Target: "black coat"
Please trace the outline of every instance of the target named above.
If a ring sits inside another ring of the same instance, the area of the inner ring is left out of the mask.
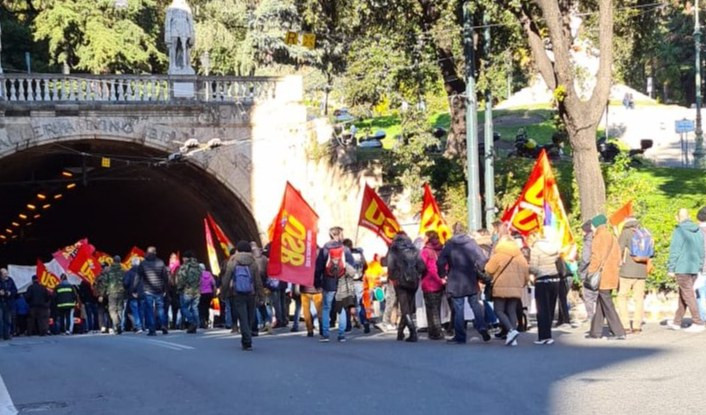
[[[49,308],[51,304],[51,297],[49,291],[43,286],[37,282],[36,282],[29,286],[25,294],[25,298],[30,308]]]
[[[448,276],[446,291],[452,297],[462,297],[478,293],[479,289],[478,282],[478,270],[483,270],[488,259],[478,244],[469,235],[456,235],[449,240],[441,251],[437,261],[438,273],[441,278]]]

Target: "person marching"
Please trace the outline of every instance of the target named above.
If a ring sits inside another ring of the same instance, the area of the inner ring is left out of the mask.
[[[97,291],[99,296],[99,303],[106,297],[108,298],[108,307],[109,313],[113,326],[114,332],[118,334],[122,334],[122,323],[121,319],[124,309],[124,296],[125,292],[123,283],[125,271],[122,268],[120,256],[115,256],[113,260],[113,264],[108,267],[108,269],[101,274],[96,282]]]

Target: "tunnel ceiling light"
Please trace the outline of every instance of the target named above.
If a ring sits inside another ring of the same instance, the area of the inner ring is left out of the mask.
[[[72,189],[76,187],[76,184],[75,183],[71,183],[67,185],[66,188],[68,189]]]
[[[68,171],[65,170],[61,172],[62,176],[69,178],[73,177],[73,173],[72,173]]]
[[[47,209],[52,205],[48,203],[46,205],[45,203],[42,207],[43,209]]]
[[[32,210],[36,210],[36,206],[32,204],[28,204],[26,205],[28,209]]]
[[[58,194],[57,194],[53,196],[54,200],[58,200],[62,198],[64,196],[60,193]]]
[[[8,238],[4,235],[0,234],[0,239],[6,240]]]
[[[27,226],[31,226],[32,224],[32,222],[28,222],[24,225]]]
[[[39,219],[41,216],[40,214],[36,214],[32,217],[35,219]]]
[[[24,220],[27,219],[27,215],[23,213],[21,213],[17,216],[20,216],[18,217]]]
[[[19,227],[20,225],[20,223],[16,222],[12,222],[11,224],[16,227]]]
[[[19,235],[14,235],[13,234],[12,239],[16,239],[18,236]]]
[[[46,195],[42,193],[38,193],[37,196],[37,198],[41,200],[45,200],[47,197]]]
[[[12,229],[6,228],[5,230],[8,234],[12,234],[13,233]]]

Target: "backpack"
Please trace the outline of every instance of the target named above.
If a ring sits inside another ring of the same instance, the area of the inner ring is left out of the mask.
[[[654,241],[650,232],[646,229],[639,227],[634,230],[632,236],[630,244],[630,255],[635,262],[641,263],[645,263],[654,256]]]
[[[363,276],[363,267],[364,269],[363,257],[360,251],[353,250],[352,253],[354,260],[354,266],[355,272],[352,276],[355,281],[362,280]]]
[[[240,294],[248,294],[254,292],[254,287],[253,278],[249,267],[244,265],[236,265],[234,270],[231,284],[232,286],[232,292]]]
[[[338,246],[340,247],[331,248],[329,249],[328,256],[326,264],[325,271],[326,276],[333,278],[340,278],[344,276],[346,271],[344,256],[344,246]]]
[[[398,263],[398,269],[400,270],[400,274],[398,278],[398,284],[404,288],[416,289],[419,283],[422,274],[426,272],[426,267],[424,263],[421,259],[417,250],[414,246],[406,246],[401,249],[396,259]]]

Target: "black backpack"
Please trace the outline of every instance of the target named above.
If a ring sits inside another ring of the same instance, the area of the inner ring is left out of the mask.
[[[418,287],[421,277],[426,271],[426,267],[419,254],[418,250],[414,246],[410,245],[402,248],[398,253],[396,257],[397,267],[399,271],[398,282],[399,286],[403,288],[414,289]]]

